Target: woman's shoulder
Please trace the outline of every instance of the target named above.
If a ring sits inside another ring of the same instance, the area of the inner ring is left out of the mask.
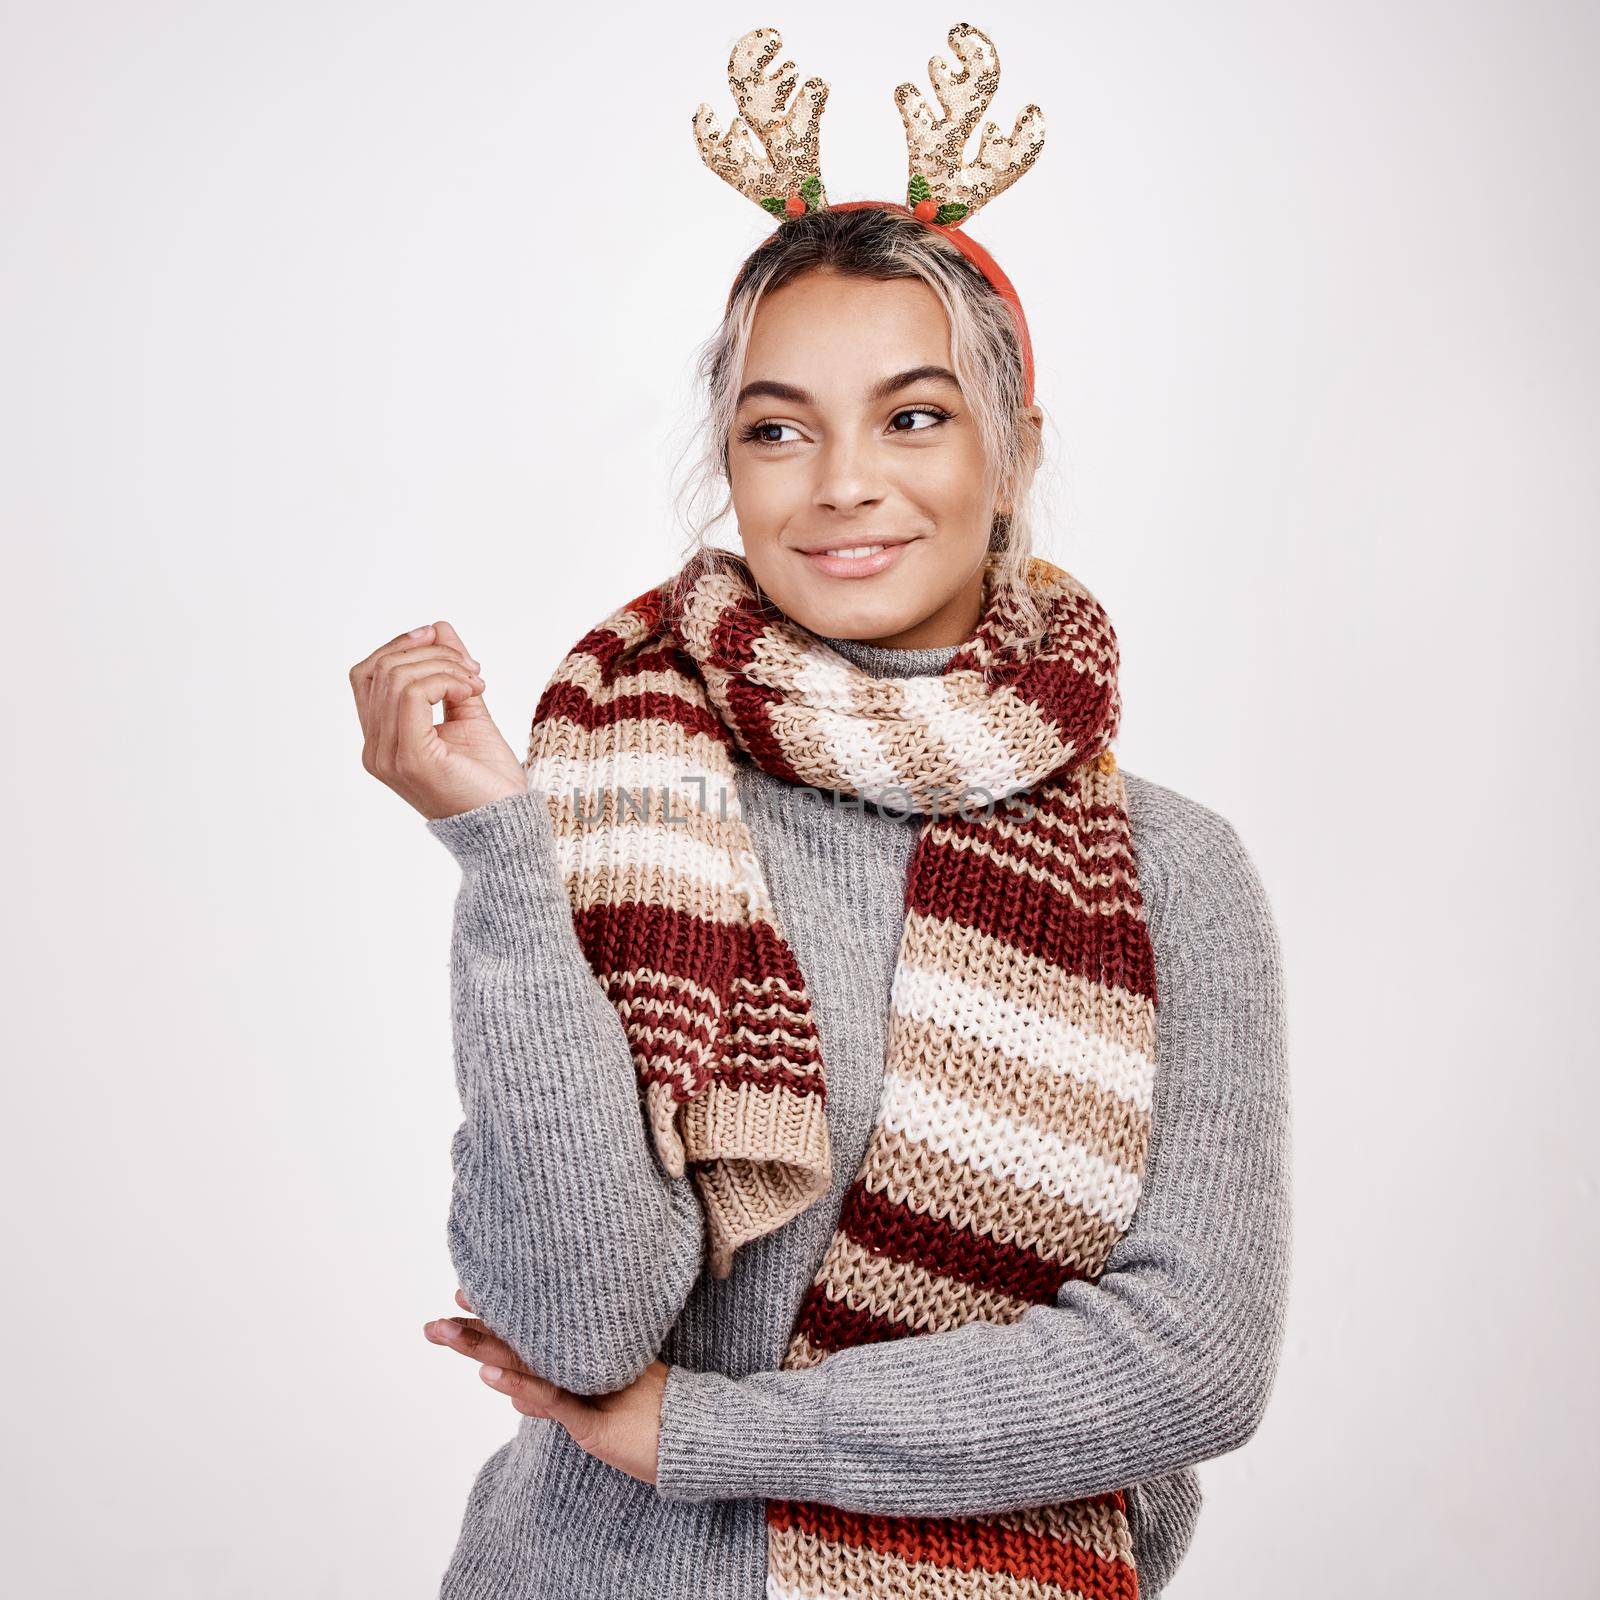
[[[1230,821],[1220,813],[1177,791],[1122,767],[1129,820],[1137,852],[1159,862],[1200,856],[1220,843],[1231,843],[1239,837]]]
[[[1233,956],[1255,967],[1278,965],[1280,953],[1275,922],[1261,872],[1236,826],[1221,813],[1175,790],[1123,769],[1129,824],[1142,895],[1158,959],[1204,958],[1209,962]]]

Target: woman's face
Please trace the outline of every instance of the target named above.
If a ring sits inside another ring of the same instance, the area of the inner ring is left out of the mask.
[[[904,648],[959,643],[969,638],[980,617],[984,561],[997,505],[983,494],[982,442],[951,367],[948,320],[934,292],[919,279],[869,280],[819,268],[762,297],[753,325],[729,449],[731,492],[745,555],[755,579],[785,614],[817,633]],[[877,554],[828,554],[872,546],[884,546]]]

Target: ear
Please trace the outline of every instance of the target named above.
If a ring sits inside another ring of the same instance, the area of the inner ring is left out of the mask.
[[[1037,469],[1042,445],[1042,433],[1043,411],[1035,402],[1019,411],[1023,424],[1024,437],[1031,447],[1030,471]],[[996,509],[1001,514],[1010,516],[1012,508],[1010,503],[997,505]]]
[[[1031,465],[1037,468],[1042,441],[1043,410],[1036,402],[1023,409],[1022,414],[1025,425],[1032,430],[1032,439],[1033,459]]]

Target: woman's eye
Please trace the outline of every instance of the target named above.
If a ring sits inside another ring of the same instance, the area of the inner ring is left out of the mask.
[[[927,431],[927,428],[907,427],[899,427],[902,418],[928,417],[931,426],[935,426],[949,419],[950,414],[932,407],[913,407],[897,412],[892,419],[892,423],[896,425],[893,431]]]
[[[783,439],[768,436],[775,431],[780,433],[783,429],[792,427],[792,425],[775,422],[761,422],[752,425],[744,430],[743,437],[747,442],[753,442],[759,445],[774,446],[789,442]]]

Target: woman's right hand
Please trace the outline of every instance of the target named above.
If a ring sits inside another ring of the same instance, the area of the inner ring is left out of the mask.
[[[455,815],[527,789],[523,766],[494,723],[482,697],[485,681],[451,624],[441,620],[388,641],[351,669],[350,679],[364,736],[363,766],[430,820]],[[431,707],[443,699],[444,720],[435,726]]]

